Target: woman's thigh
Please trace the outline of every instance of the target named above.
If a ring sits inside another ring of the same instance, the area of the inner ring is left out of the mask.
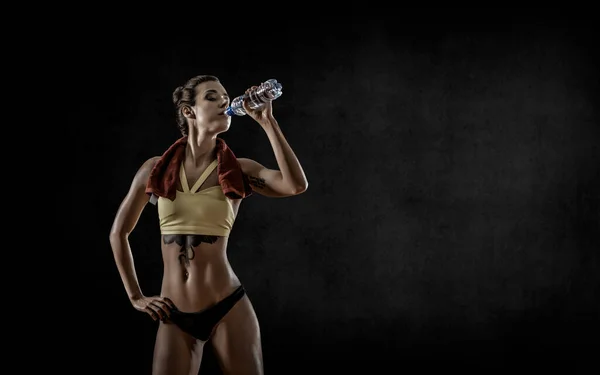
[[[253,307],[248,296],[244,296],[224,317],[219,323],[212,336],[212,342],[215,353],[224,374],[232,374],[239,375],[243,374],[254,375],[263,375],[263,368],[262,347],[259,323]]]
[[[201,363],[204,343],[194,338],[181,330],[173,323],[166,323],[160,322],[155,342],[152,375],[197,375]]]

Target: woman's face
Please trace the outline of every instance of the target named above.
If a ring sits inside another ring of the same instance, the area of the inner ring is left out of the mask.
[[[209,81],[197,85],[195,90],[196,94],[195,101],[195,105],[193,109],[195,113],[196,125],[203,128],[211,131],[222,132],[228,130],[231,122],[231,118],[223,113],[231,101],[224,87],[219,82]]]

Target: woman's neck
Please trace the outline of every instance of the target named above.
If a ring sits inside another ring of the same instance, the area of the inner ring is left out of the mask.
[[[204,133],[200,133],[196,131],[192,131],[188,136],[186,151],[186,159],[193,163],[194,166],[198,166],[212,162],[214,155],[214,151],[216,146],[217,136]]]

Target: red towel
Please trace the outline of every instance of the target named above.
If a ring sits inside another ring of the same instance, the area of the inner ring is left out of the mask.
[[[153,168],[150,174],[146,188],[146,193],[174,200],[176,195],[176,191],[177,181],[179,177],[179,169],[184,158],[187,141],[187,136],[183,136],[168,148]],[[223,139],[217,137],[216,150],[218,162],[217,170],[218,176],[218,180],[224,194],[231,199],[235,199],[246,198],[252,194],[252,190],[249,184],[248,178],[243,172],[233,152],[227,145]]]

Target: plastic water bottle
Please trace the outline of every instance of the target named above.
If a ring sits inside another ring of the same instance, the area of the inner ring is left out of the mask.
[[[231,102],[230,106],[226,109],[225,114],[229,116],[237,115],[238,116],[243,116],[247,114],[243,106],[243,100],[249,97],[248,103],[250,108],[255,109],[260,107],[269,101],[275,100],[282,95],[282,85],[275,79],[269,79],[261,84],[254,90],[250,91],[248,95],[245,94],[237,97]]]

